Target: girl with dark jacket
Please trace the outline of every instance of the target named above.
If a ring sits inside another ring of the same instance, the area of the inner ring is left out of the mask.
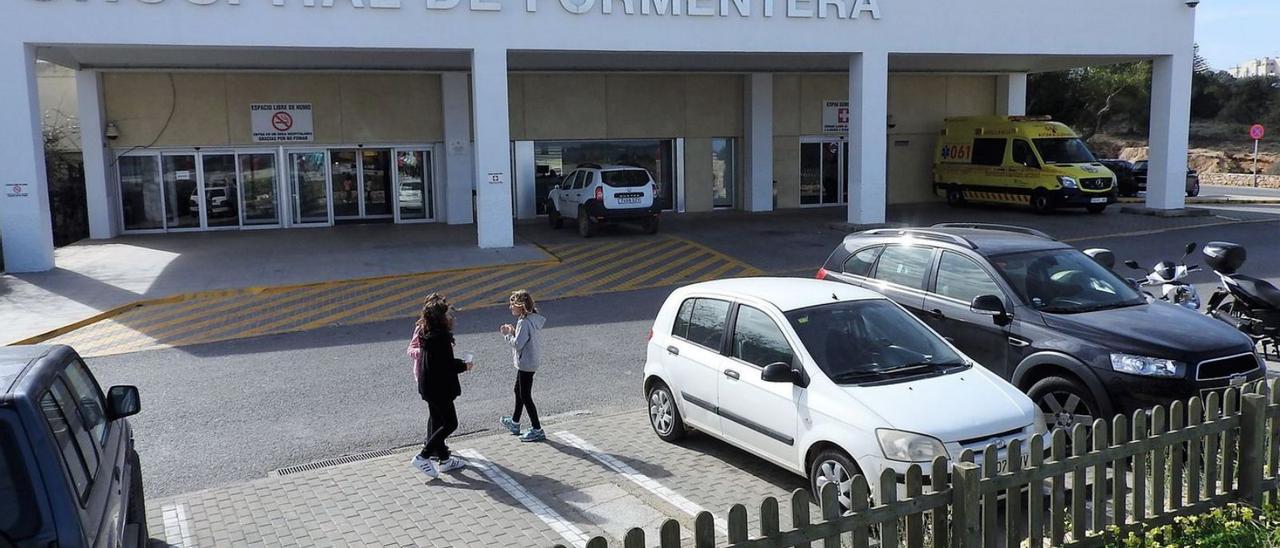
[[[441,473],[466,466],[463,460],[450,454],[445,439],[456,430],[458,423],[454,401],[461,393],[458,375],[473,368],[473,364],[454,357],[453,350],[454,339],[452,334],[453,320],[448,302],[443,296],[433,293],[426,298],[420,318],[417,322],[408,352],[414,360],[414,370],[419,395],[428,404],[429,416],[428,427],[423,449],[410,464],[429,478],[435,478]]]

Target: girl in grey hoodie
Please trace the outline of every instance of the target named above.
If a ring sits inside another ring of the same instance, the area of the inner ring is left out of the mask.
[[[537,313],[533,297],[525,290],[519,290],[512,293],[509,299],[510,312],[517,318],[515,325],[507,324],[502,325],[499,330],[512,351],[514,365],[517,370],[517,377],[514,389],[515,397],[515,406],[513,415],[500,418],[502,425],[524,442],[543,441],[545,437],[538,418],[536,407],[531,397],[531,390],[534,374],[538,368],[541,351],[540,330],[545,322],[545,317]],[[520,427],[522,411],[527,411],[533,428],[521,435]]]

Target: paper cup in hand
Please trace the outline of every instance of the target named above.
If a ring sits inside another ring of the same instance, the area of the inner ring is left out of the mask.
[[[474,364],[474,354],[470,352],[466,352],[462,354],[461,358],[465,363],[470,364]]]

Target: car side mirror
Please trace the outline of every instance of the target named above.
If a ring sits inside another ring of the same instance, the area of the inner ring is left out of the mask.
[[[995,323],[1001,325],[1008,323],[1009,319],[1009,315],[1002,301],[998,296],[992,295],[981,295],[974,298],[969,309],[975,313],[990,316],[992,316]]]
[[[136,386],[126,386],[114,386],[109,389],[107,396],[107,408],[108,419],[113,420],[130,416],[139,413],[141,408],[139,391]]]
[[[1108,269],[1112,269],[1115,265],[1115,257],[1113,252],[1107,249],[1101,248],[1092,248],[1084,250],[1084,252],[1087,256],[1091,257],[1094,261]]]
[[[790,383],[799,385],[803,384],[802,375],[789,364],[782,362],[776,362],[768,365],[764,368],[761,374],[761,379],[766,382]]]
[[[559,184],[557,184],[552,187],[552,190],[559,190],[561,189],[561,185]]]
[[[1135,260],[1127,260],[1123,262],[1129,268],[1137,270],[1143,270]]]

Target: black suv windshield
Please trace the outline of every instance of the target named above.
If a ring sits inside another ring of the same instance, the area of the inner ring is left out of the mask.
[[[624,170],[614,170],[601,172],[602,182],[610,187],[638,187],[646,185],[650,182],[647,172],[641,169],[626,169]]]
[[[39,516],[35,513],[37,506],[31,489],[30,476],[23,465],[15,436],[0,418],[0,534],[0,540],[7,538],[14,541],[28,538],[36,533],[39,523]]]
[[[1012,254],[991,257],[990,262],[995,268],[1029,305],[1043,312],[1058,313],[1077,313],[1142,304],[1146,302],[1141,295],[1112,272],[1075,249],[1056,249]]]
[[[1091,163],[1097,161],[1085,144],[1079,138],[1043,138],[1034,140],[1035,145],[1044,161],[1049,164]]]
[[[838,383],[858,383],[884,381],[926,374],[940,374],[969,366],[960,356],[917,320],[889,301],[878,300],[838,302],[787,312],[787,319],[818,366],[829,378]]]

